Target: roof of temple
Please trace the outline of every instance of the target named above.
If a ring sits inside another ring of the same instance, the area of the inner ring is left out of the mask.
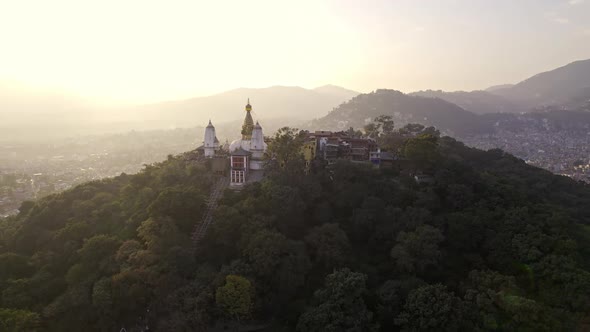
[[[247,156],[251,155],[251,152],[247,151],[240,147],[241,148],[239,148],[232,152],[231,153],[232,157],[233,155],[240,156]]]

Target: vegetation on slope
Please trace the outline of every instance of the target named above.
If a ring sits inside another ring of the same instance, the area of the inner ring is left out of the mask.
[[[590,190],[587,186],[530,166],[499,150],[485,152],[469,148],[448,137],[439,138],[431,128],[415,127],[414,135],[407,135],[408,129],[378,132],[377,137],[405,154],[418,168],[431,170],[434,183],[419,185],[408,175],[344,161],[327,168],[317,164],[309,175],[303,173],[301,156],[296,153],[300,139],[296,130],[280,130],[270,150],[281,163],[269,165],[267,178],[239,192],[227,191],[217,211],[215,221],[195,252],[188,238],[202,211],[204,199],[213,178],[205,168],[179,156],[147,168],[140,174],[85,184],[67,192],[24,205],[19,216],[3,221],[0,230],[0,315],[4,330],[15,331],[112,330],[125,326],[128,331],[139,331],[146,326],[160,331],[197,331],[229,324],[265,327],[270,331],[424,331],[428,330],[531,331],[572,330],[588,326],[590,303]]]
[[[410,95],[394,90],[381,89],[374,92],[357,96],[336,108],[327,115],[312,122],[312,127],[319,129],[342,130],[351,127],[362,127],[373,118],[382,115],[392,116],[398,124],[419,123],[428,126],[435,126],[443,132],[459,136],[487,131],[492,129],[481,124],[478,115],[465,110],[458,106],[442,99]]]

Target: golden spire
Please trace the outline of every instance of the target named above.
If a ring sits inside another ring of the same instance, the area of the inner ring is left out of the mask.
[[[245,108],[247,113],[243,124],[241,134],[242,132],[242,139],[245,140],[250,140],[251,138],[254,125],[253,119],[251,115],[252,106],[250,104],[249,99],[248,97],[248,102]]]
[[[249,98],[248,99],[247,104],[245,108],[247,112],[250,112],[252,110],[252,106],[250,105]]]

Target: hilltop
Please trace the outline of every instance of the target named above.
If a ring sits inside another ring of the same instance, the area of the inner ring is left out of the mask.
[[[162,331],[207,331],[214,327],[257,326],[269,331],[382,330],[569,330],[584,329],[588,321],[590,282],[590,187],[530,166],[498,150],[487,152],[471,149],[450,138],[425,133],[400,143],[400,153],[418,169],[428,170],[434,181],[419,186],[408,174],[345,161],[304,174],[301,157],[291,152],[300,148],[295,138],[283,137],[271,151],[281,151],[282,168],[270,168],[266,179],[239,192],[227,191],[216,212],[215,220],[196,251],[190,242],[190,231],[199,222],[213,179],[205,164],[196,164],[188,153],[148,167],[138,174],[87,183],[65,192],[22,205],[20,215],[1,221],[0,231],[0,328],[9,329],[18,324],[17,331],[112,330],[124,327],[133,332],[145,326]]]
[[[327,115],[312,122],[311,127],[315,129],[334,130],[345,130],[351,127],[358,128],[364,126],[367,122],[380,115],[387,115],[392,116],[397,125],[402,126],[408,123],[420,123],[427,126],[434,126],[445,133],[459,136],[471,133],[484,131],[490,129],[481,125],[477,115],[443,99],[410,95],[394,90],[381,89],[367,94],[362,94],[339,106]]]

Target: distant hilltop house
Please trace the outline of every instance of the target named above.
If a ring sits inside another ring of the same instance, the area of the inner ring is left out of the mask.
[[[409,160],[400,157],[398,153],[382,151],[375,140],[371,138],[355,137],[344,131],[335,132],[329,131],[306,132],[306,137],[302,152],[305,160],[308,171],[315,161],[321,161],[328,165],[332,164],[339,160],[348,160],[354,162],[371,163],[374,167],[382,169],[389,169],[407,174],[413,176],[413,165]]]
[[[241,138],[233,141],[221,152],[220,144],[215,132],[215,128],[210,121],[205,130],[204,140],[203,145],[196,149],[201,155],[212,160],[212,169],[218,173],[224,173],[227,168],[227,157],[229,153],[229,167],[230,187],[236,189],[242,187],[245,183],[257,181],[261,179],[263,175],[263,158],[267,148],[263,133],[262,128],[257,121],[255,124],[251,114],[252,108],[249,101],[245,107],[246,115],[242,127],[241,134]]]
[[[364,162],[368,162],[370,159],[371,152],[378,150],[377,144],[373,139],[352,137],[345,132],[317,131],[313,132],[308,132],[303,147],[303,155],[308,167],[313,160],[323,160],[330,164],[334,163],[337,160],[346,160]]]

